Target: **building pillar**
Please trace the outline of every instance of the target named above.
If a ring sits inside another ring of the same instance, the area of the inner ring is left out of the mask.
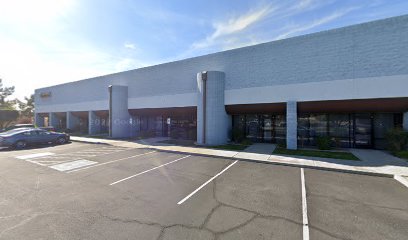
[[[197,73],[198,94],[197,111],[197,143],[203,145],[218,145],[227,143],[230,124],[228,115],[225,110],[224,94],[225,86],[225,73],[217,71],[210,71],[206,72]]]
[[[35,113],[34,116],[35,120],[34,118],[34,124],[38,127],[44,127],[44,118],[41,114],[37,113]]]
[[[286,131],[287,131],[286,137],[286,141],[287,149],[292,149],[296,150],[297,148],[297,102],[295,101],[288,101],[286,105],[286,117],[287,127]]]
[[[88,114],[88,134],[91,135],[99,134],[101,131],[101,119],[96,115],[95,111],[89,111]]]
[[[55,128],[57,128],[59,125],[59,119],[56,113],[49,113],[49,126],[51,126]]]
[[[131,136],[131,117],[128,110],[128,86],[110,85],[109,88],[109,102],[110,132],[110,136],[114,138],[122,138]]]
[[[136,116],[131,116],[130,125],[130,137],[137,137],[139,133],[140,126],[140,122],[138,117]]]
[[[78,131],[77,127],[79,127],[79,118],[73,115],[72,112],[67,112],[66,121],[67,126],[65,127],[68,129],[72,132],[76,131],[77,129]]]
[[[406,113],[403,113],[403,129],[406,131],[408,131],[408,112],[404,112]]]

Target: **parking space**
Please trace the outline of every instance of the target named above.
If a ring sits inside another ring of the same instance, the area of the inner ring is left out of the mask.
[[[62,146],[13,152],[0,152],[0,191],[5,194],[0,195],[0,239],[20,239],[26,236],[36,239],[310,239],[378,239],[406,239],[408,216],[408,188],[393,179],[298,168],[176,153],[161,152],[150,149],[131,149],[102,145],[74,143]],[[64,171],[55,171],[54,164],[41,166],[32,162],[79,160],[96,162]],[[47,152],[54,154],[41,156],[37,154]],[[26,159],[18,159],[17,156],[30,156]]]
[[[341,173],[320,171],[316,170],[306,170],[305,176],[308,195],[308,209],[310,224],[310,239],[406,239],[408,235],[408,188],[391,178],[387,178]]]
[[[31,149],[23,151],[12,151],[8,152],[9,156],[10,157],[53,169],[64,172],[102,163],[106,159],[121,157],[128,157],[126,152],[130,148],[105,145],[81,144],[73,143],[69,145],[46,147],[35,149]],[[147,152],[142,150],[141,149],[140,153]],[[134,154],[133,150],[132,154]]]

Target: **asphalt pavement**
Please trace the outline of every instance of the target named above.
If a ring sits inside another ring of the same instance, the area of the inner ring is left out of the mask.
[[[73,143],[64,145],[40,147],[19,151],[0,150],[0,239],[200,239],[393,239],[408,239],[408,188],[392,178],[370,176],[243,161],[233,159],[164,152],[152,149],[138,149],[97,144]]]

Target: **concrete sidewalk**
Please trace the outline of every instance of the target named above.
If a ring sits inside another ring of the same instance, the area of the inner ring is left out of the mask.
[[[221,150],[198,147],[177,146],[168,144],[158,143],[163,138],[155,139],[132,141],[120,140],[98,139],[82,137],[76,137],[72,136],[70,140],[83,142],[108,144],[116,146],[138,148],[149,148],[163,151],[178,152],[190,154],[194,154],[217,157],[223,157],[241,160],[254,161],[293,166],[314,168],[319,169],[340,171],[391,177],[398,176],[408,176],[408,162],[390,155],[382,151],[376,150],[354,149],[349,150],[358,157],[362,161],[357,161],[336,159],[312,157],[275,155],[273,152],[276,146],[273,144],[254,144],[243,151],[237,151]]]

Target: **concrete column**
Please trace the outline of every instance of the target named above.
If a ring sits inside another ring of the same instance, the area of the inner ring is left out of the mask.
[[[408,131],[408,112],[405,112],[403,115],[403,129],[406,131]]]
[[[130,137],[136,137],[138,136],[138,132],[140,127],[140,123],[137,116],[131,116],[130,129]]]
[[[57,128],[59,125],[59,119],[57,115],[55,114],[57,113],[49,113],[49,126],[51,126],[55,128]]]
[[[100,118],[96,115],[95,111],[89,111],[88,114],[88,134],[90,135],[94,135],[100,133],[101,129],[101,122]]]
[[[288,101],[286,105],[287,105],[286,119],[287,123],[287,127],[286,131],[287,131],[286,137],[287,149],[297,149],[297,102],[295,101]]]
[[[35,113],[34,116],[35,119],[34,120],[35,125],[38,127],[44,127],[44,117],[39,114],[40,113]]]
[[[228,139],[229,123],[229,118],[225,110],[224,94],[225,86],[225,73],[217,71],[209,71],[207,72],[202,72],[197,74],[198,93],[197,112],[197,143],[204,145],[218,145],[227,143]]]
[[[112,92],[110,101],[112,106],[110,110],[111,126],[112,126],[110,135],[114,138],[118,138],[129,137],[131,136],[130,119],[131,117],[128,111],[128,86],[121,86],[115,85],[110,87]]]
[[[79,118],[73,115],[72,112],[67,112],[67,114],[66,121],[67,125],[66,127],[72,131],[79,130],[75,128],[79,127]]]

